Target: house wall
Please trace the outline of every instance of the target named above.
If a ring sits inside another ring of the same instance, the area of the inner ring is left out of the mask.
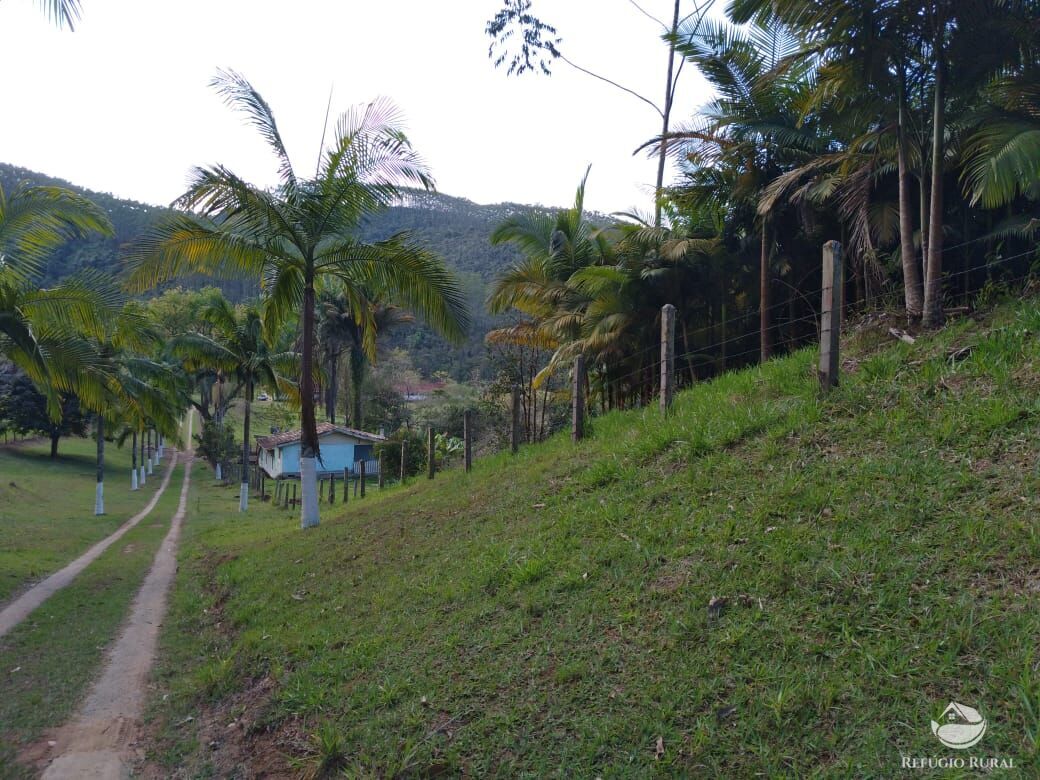
[[[317,465],[319,473],[333,473],[341,474],[344,468],[353,468],[357,458],[373,459],[373,444],[355,439],[340,433],[331,433],[320,437],[320,446],[321,460]],[[298,476],[300,472],[300,462],[301,444],[291,443],[270,451],[261,451],[261,464],[271,477],[286,476]]]

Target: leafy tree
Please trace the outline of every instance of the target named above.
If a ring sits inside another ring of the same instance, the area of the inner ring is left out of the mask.
[[[214,470],[217,463],[226,462],[236,455],[238,447],[234,439],[234,433],[231,426],[213,420],[203,421],[201,431],[194,436],[196,444],[195,449],[196,453],[206,459]]]
[[[48,410],[48,398],[38,391],[31,379],[22,372],[0,375],[0,419],[4,420],[7,428],[18,434],[35,433],[47,437],[50,442],[50,458],[58,458],[60,438],[72,436],[86,436],[88,419],[82,412],[78,399],[75,395],[65,394],[60,395],[60,419],[54,420]]]

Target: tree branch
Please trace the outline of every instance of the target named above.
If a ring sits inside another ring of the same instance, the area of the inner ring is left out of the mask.
[[[659,25],[667,32],[669,28],[665,23],[645,10],[636,0],[629,0],[627,1],[643,15]]]
[[[623,86],[612,80],[587,69],[575,63],[561,53],[559,59],[579,71],[613,86],[639,99],[651,107],[659,115],[663,117],[663,111],[653,101],[633,90]]]

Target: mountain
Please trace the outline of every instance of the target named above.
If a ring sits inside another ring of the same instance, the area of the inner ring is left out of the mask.
[[[401,231],[409,231],[425,245],[443,257],[449,267],[458,274],[469,301],[473,323],[465,343],[452,347],[421,322],[406,326],[386,337],[387,346],[407,348],[417,369],[428,375],[440,370],[460,379],[487,372],[483,337],[495,322],[483,306],[489,281],[519,258],[513,246],[492,246],[488,239],[495,226],[509,215],[536,208],[519,204],[479,205],[468,200],[441,194],[408,190],[402,205],[390,208],[367,219],[361,231],[364,240],[377,240]],[[121,271],[119,247],[132,241],[169,212],[168,208],[146,204],[83,188],[61,179],[0,162],[0,184],[9,194],[22,183],[64,186],[88,197],[108,212],[117,233],[113,238],[73,239],[53,255],[40,281],[41,286],[50,286],[81,269],[91,268],[117,274]],[[235,301],[258,294],[257,286],[252,280],[218,282],[226,294]],[[215,283],[207,278],[184,279],[181,286],[196,287]]]

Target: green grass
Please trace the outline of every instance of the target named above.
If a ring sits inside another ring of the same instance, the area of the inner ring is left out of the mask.
[[[332,752],[350,776],[635,777],[889,777],[901,775],[900,756],[951,756],[931,734],[929,722],[951,699],[979,708],[990,723],[977,755],[1013,758],[1022,777],[1040,774],[1039,569],[1040,309],[1031,301],[1002,307],[987,321],[964,320],[911,346],[865,331],[846,352],[858,365],[827,400],[818,399],[811,350],[681,392],[667,420],[651,409],[596,418],[591,438],[574,447],[565,437],[477,462],[473,475],[452,471],[328,511],[315,531],[298,531],[296,514],[264,508],[228,523],[223,506],[231,494],[201,487],[162,644],[150,756],[195,776],[233,774],[236,764],[277,766],[286,756],[316,771]],[[968,357],[950,360],[949,350],[972,345]]]
[[[27,769],[14,763],[18,748],[41,737],[42,731],[62,725],[75,711],[101,667],[105,649],[115,639],[169,525],[178,503],[183,466],[178,464],[168,487],[150,516],[137,525],[78,576],[69,586],[52,596],[5,637],[0,638],[0,777],[30,776]]]
[[[118,448],[109,443],[106,448],[105,515],[97,517],[93,514],[96,482],[96,444],[92,439],[71,438],[61,440],[58,460],[49,458],[49,442],[0,446],[0,605],[28,585],[54,572],[110,533],[145,506],[159,486],[172,453],[168,450],[161,466],[148,480],[144,490],[130,491],[130,447]]]

